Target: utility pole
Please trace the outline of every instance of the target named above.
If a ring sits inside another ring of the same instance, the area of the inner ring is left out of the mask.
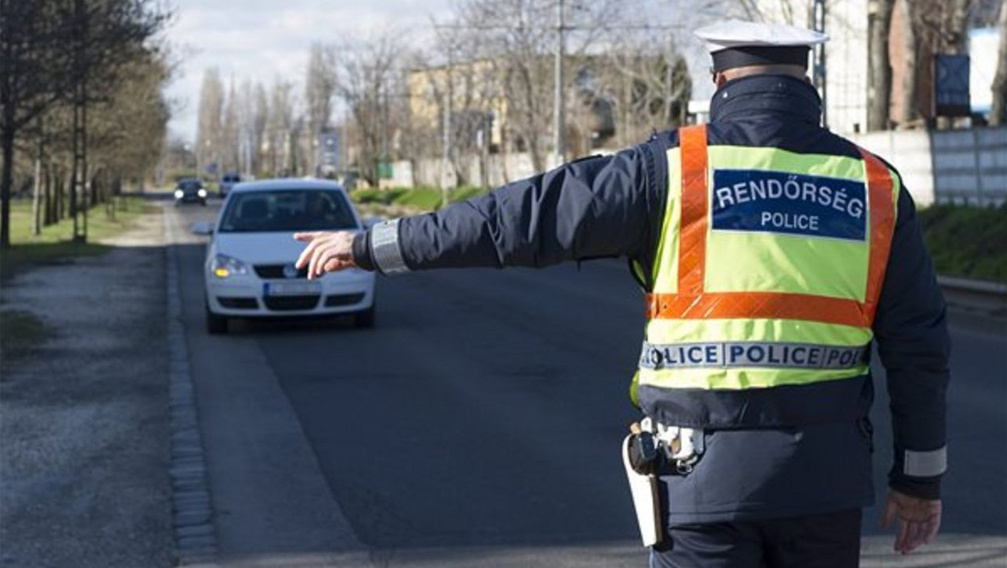
[[[827,96],[826,51],[824,42],[814,46],[813,57],[813,81],[815,86],[819,89],[822,102],[822,126],[828,128]],[[825,33],[826,27],[826,0],[814,0],[812,11],[812,30]]]
[[[442,188],[442,204],[447,206],[449,188],[453,185],[452,145],[452,118],[453,96],[453,64],[454,38],[449,38],[448,43],[448,61],[445,73],[445,87],[443,107],[443,167],[441,184]]]
[[[565,53],[565,37],[564,0],[557,0],[557,48],[555,62],[555,98],[554,105],[555,123],[554,127],[555,147],[555,152],[557,160],[557,165],[565,161],[564,136],[564,83],[563,78],[564,74],[563,63]]]

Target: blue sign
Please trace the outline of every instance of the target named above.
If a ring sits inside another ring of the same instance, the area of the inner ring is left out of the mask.
[[[319,151],[318,163],[320,167],[332,169],[338,169],[340,165],[341,147],[341,142],[339,132],[327,132],[318,135],[318,145]]]
[[[714,189],[712,193],[713,230],[750,231],[793,234],[861,241],[865,240],[867,208],[865,184],[854,180],[761,170],[718,169],[714,171]]]
[[[943,54],[936,54],[934,59],[936,80],[934,81],[936,114],[942,116],[968,116],[970,112],[970,59],[968,55]]]

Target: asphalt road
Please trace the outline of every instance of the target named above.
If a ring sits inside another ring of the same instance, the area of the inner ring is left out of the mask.
[[[226,337],[207,336],[202,314],[202,244],[184,228],[215,215],[213,204],[168,211],[177,220],[185,326],[208,454],[222,565],[302,566],[645,566],[617,448],[628,423],[637,417],[626,396],[644,325],[640,296],[622,263],[602,261],[546,269],[442,271],[379,279],[377,327],[358,331],[347,321],[300,323],[244,323]],[[1002,566],[1007,557],[1007,338],[1002,328],[971,322],[954,328],[953,388],[951,394],[952,468],[945,485],[945,521],[942,540],[924,553],[900,560],[888,553],[892,537],[876,531],[872,509],[865,520],[864,566]],[[891,447],[882,374],[879,370],[875,409],[876,474],[880,500]]]

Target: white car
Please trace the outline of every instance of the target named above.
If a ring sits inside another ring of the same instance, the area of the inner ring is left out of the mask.
[[[372,327],[375,319],[374,273],[354,268],[308,280],[305,269],[297,270],[293,264],[306,245],[292,239],[293,232],[324,230],[361,230],[364,225],[343,188],[334,182],[311,180],[279,179],[236,184],[226,199],[212,232],[205,263],[206,327],[211,334],[227,333],[229,318],[353,315],[356,327]]]

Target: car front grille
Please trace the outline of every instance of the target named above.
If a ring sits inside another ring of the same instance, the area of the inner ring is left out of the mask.
[[[363,293],[352,294],[332,295],[326,296],[325,303],[325,307],[336,307],[356,304],[363,300],[366,295]]]
[[[258,308],[258,301],[254,298],[228,297],[217,297],[218,302],[225,308],[234,309],[251,309],[253,310]]]
[[[254,269],[256,273],[260,278],[269,279],[284,279],[288,277],[284,275],[284,267],[289,266],[286,264],[265,264],[261,265],[255,265]],[[308,268],[304,267],[297,272],[296,278],[306,278]]]
[[[318,304],[320,297],[319,295],[303,295],[301,296],[272,296],[264,298],[264,303],[268,309],[275,311],[309,310],[315,308]]]

